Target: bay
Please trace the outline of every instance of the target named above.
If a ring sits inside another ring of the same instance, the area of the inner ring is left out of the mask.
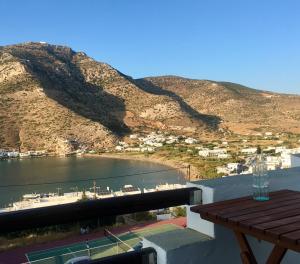
[[[102,188],[109,187],[115,191],[117,191],[126,184],[130,184],[141,188],[152,188],[159,184],[172,183],[185,183],[184,177],[183,173],[160,164],[143,161],[118,159],[95,157],[49,157],[45,158],[37,158],[4,160],[0,161],[0,208],[4,207],[13,202],[21,200],[23,194],[30,193],[42,193],[57,192],[60,187],[62,192],[68,192],[73,191],[77,188],[79,190],[89,190],[93,185],[93,179],[96,179],[96,185]]]

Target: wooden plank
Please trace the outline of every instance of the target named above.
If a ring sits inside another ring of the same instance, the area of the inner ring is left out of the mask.
[[[238,231],[247,235],[250,235],[257,238],[257,239],[264,240],[279,246],[293,250],[297,252],[300,252],[300,244],[296,244],[293,242],[281,240],[275,239],[274,238],[267,235],[263,232],[258,232],[252,229],[246,228],[242,226],[235,224],[230,223],[219,219],[212,219],[208,217],[206,217],[202,219],[204,219],[223,226],[234,231]]]
[[[280,240],[285,241],[296,244],[300,244],[298,242],[299,239],[300,241],[300,230],[296,231],[293,231],[289,233],[287,233],[281,236],[280,239]]]
[[[277,220],[264,223],[255,225],[254,224],[251,228],[256,231],[260,231],[264,232],[267,229],[275,228],[278,227],[290,224],[296,222],[300,220],[300,213],[299,215],[291,217],[289,217]]]
[[[281,235],[291,232],[300,230],[300,221],[296,222],[287,224],[274,228],[268,229],[264,231],[267,235],[273,236],[275,238],[279,239]]]
[[[225,218],[223,219],[239,216],[258,212],[262,210],[262,208],[267,207],[267,209],[271,209],[280,207],[288,205],[292,203],[295,203],[300,202],[300,192],[299,194],[288,197],[289,196],[280,197],[277,199],[270,200],[270,202],[256,202],[245,206],[243,205],[239,207],[228,208],[227,210],[223,210],[218,213],[218,217]]]
[[[265,223],[277,220],[295,216],[300,215],[300,206],[298,210],[290,211],[285,211],[275,214],[269,215],[262,217],[249,219],[244,221],[238,221],[237,223],[242,226],[245,227],[250,228],[254,225]]]
[[[259,220],[259,218],[273,215],[277,215],[279,213],[284,213],[300,209],[300,203],[298,200],[298,203],[286,205],[286,206],[279,207],[268,209],[268,207],[262,207],[258,212],[254,213],[245,214],[240,216],[231,217],[227,219],[228,221],[235,222],[239,222],[253,219],[258,220]]]

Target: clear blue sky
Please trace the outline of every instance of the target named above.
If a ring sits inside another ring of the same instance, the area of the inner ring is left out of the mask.
[[[68,45],[76,51],[83,51],[97,60],[106,62],[124,73],[136,78],[140,77],[170,74],[193,78],[230,81],[247,85],[255,88],[288,93],[300,93],[300,1],[296,0],[158,0],[59,0],[23,0],[0,0],[0,45],[4,45],[30,41],[45,41],[50,43]]]

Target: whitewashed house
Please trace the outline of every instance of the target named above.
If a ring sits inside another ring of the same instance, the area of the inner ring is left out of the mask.
[[[193,138],[189,137],[190,138],[186,138],[184,141],[185,143],[190,144],[195,144],[199,141]]]
[[[226,153],[221,153],[223,154],[219,154],[218,153],[217,158],[222,159],[227,159],[231,157],[231,155]]]
[[[281,164],[282,162],[280,157],[274,156],[267,156],[266,158],[266,162],[267,170],[275,170],[281,168]]]
[[[217,170],[217,174],[228,174],[230,172],[227,167],[218,166],[216,169]]]
[[[292,169],[294,167],[300,167],[300,154],[292,154],[291,157],[291,165]]]
[[[286,149],[286,147],[284,146],[278,146],[280,147],[275,147],[275,151],[276,155],[277,153],[281,153],[285,151]]]
[[[210,153],[210,150],[205,148],[203,149],[198,151],[198,155],[204,157],[208,157]]]
[[[119,151],[123,151],[124,149],[124,147],[123,146],[119,146],[119,145],[115,147],[115,150]]]
[[[245,148],[241,150],[241,153],[245,154],[249,154],[247,155],[252,154],[258,153],[257,152],[257,148],[253,148],[255,147],[251,148]]]
[[[241,165],[238,163],[228,163],[227,165],[227,169],[231,172],[237,171],[239,166]]]
[[[8,158],[15,158],[19,157],[19,152],[15,151],[9,151],[6,153]]]

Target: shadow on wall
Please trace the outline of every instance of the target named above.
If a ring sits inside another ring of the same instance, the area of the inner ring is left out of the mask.
[[[134,81],[139,88],[146,92],[157,95],[164,95],[169,97],[178,102],[182,110],[187,113],[190,117],[198,121],[204,122],[209,128],[213,130],[217,130],[219,126],[221,120],[218,116],[212,115],[208,115],[200,113],[195,109],[186,103],[180,96],[173,92],[166,90],[161,87],[156,85],[150,81],[149,80],[141,79],[136,79],[138,80],[134,80]]]
[[[72,111],[95,122],[100,123],[118,135],[128,134],[130,130],[123,121],[125,114],[125,105],[122,99],[119,98],[104,91],[101,86],[91,84],[86,82],[84,77],[81,72],[80,68],[76,64],[71,61],[75,53],[71,50],[67,57],[64,55],[59,54],[50,49],[39,55],[44,57],[41,60],[36,58],[36,56],[31,56],[30,61],[31,62],[30,67],[32,71],[41,84],[46,95]],[[59,68],[58,67],[56,61],[58,61],[64,66]],[[27,59],[31,54],[27,54]]]

